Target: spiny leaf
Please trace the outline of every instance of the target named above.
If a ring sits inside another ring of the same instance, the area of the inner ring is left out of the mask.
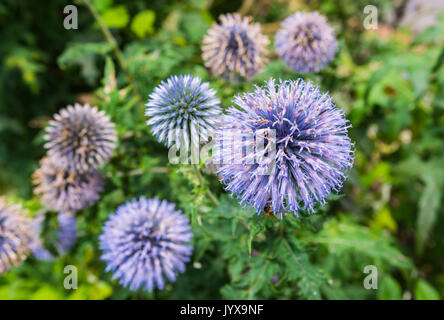
[[[436,221],[437,217],[438,209],[439,209],[442,197],[442,191],[440,187],[433,176],[429,175],[424,176],[425,186],[423,191],[422,191],[419,203],[419,209],[417,221],[417,234],[416,243],[418,252],[422,252],[424,248],[426,240],[428,239],[430,232]]]
[[[342,220],[332,219],[325,223],[324,227],[320,233],[311,236],[311,240],[326,246],[333,252],[342,253],[347,251],[356,253],[357,252],[365,256],[371,257],[375,259],[382,259],[386,264],[405,269],[409,269],[413,267],[411,261],[396,248],[393,243],[393,238],[387,234],[371,230],[366,227],[358,225],[349,220],[344,217]]]

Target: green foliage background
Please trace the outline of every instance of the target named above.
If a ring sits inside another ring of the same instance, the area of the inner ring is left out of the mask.
[[[114,157],[101,171],[108,178],[101,200],[93,207],[76,214],[79,236],[74,248],[65,256],[49,262],[36,261],[31,255],[25,263],[0,277],[0,298],[7,299],[270,299],[439,299],[444,297],[444,217],[443,213],[444,161],[444,18],[418,36],[394,22],[389,24],[382,18],[397,10],[391,1],[322,0],[228,1],[218,0],[74,1],[78,9],[79,30],[64,30],[63,25],[63,7],[70,3],[60,0],[48,0],[44,3],[28,0],[5,0],[0,6],[0,193],[25,206],[31,215],[44,209],[33,194],[30,177],[44,153],[42,130],[56,110],[78,101],[97,105],[112,117],[117,126],[119,141]],[[270,47],[270,63],[249,83],[229,83],[209,75],[200,57],[200,45],[203,35],[220,13],[239,11],[254,16],[271,40],[282,19],[299,9],[307,11],[320,10],[335,28],[340,47],[334,61],[320,73],[303,75],[331,93],[337,105],[344,109],[353,126],[351,135],[356,144],[355,165],[340,195],[332,196],[328,204],[314,215],[297,218],[289,215],[282,221],[256,215],[252,210],[242,208],[226,194],[214,175],[207,173],[197,178],[191,166],[170,165],[167,158],[167,149],[154,140],[145,124],[143,105],[149,94],[160,81],[173,74],[191,73],[211,82],[226,109],[234,96],[270,78],[295,79],[301,76],[286,68]],[[108,215],[124,202],[140,195],[163,198],[176,203],[192,221],[194,253],[185,273],[161,292],[132,292],[119,286],[103,268],[97,238]],[[380,21],[378,30],[366,30],[362,27],[363,7],[373,3],[379,10]],[[78,266],[80,287],[76,290],[64,290],[64,265]],[[363,286],[365,265],[375,265],[379,271],[378,290],[366,290]],[[220,199],[216,207],[205,194],[208,187]],[[49,212],[50,221],[56,221],[56,212]]]

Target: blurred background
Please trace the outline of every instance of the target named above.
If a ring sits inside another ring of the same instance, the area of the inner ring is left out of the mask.
[[[309,299],[444,299],[444,198],[444,2],[436,0],[385,1],[355,0],[189,0],[185,1],[147,0],[122,1],[112,0],[76,1],[47,0],[44,4],[29,0],[3,0],[0,4],[0,194],[24,206],[31,216],[44,209],[32,191],[31,176],[43,154],[43,129],[54,113],[69,104],[76,102],[95,104],[106,111],[117,125],[119,142],[115,157],[101,170],[107,179],[101,200],[92,207],[77,213],[78,239],[73,249],[66,255],[50,261],[39,261],[31,256],[21,265],[0,277],[0,298],[5,299]],[[168,164],[167,149],[155,141],[144,122],[143,105],[155,86],[171,74],[197,74],[215,88],[224,108],[228,108],[234,95],[251,89],[269,78],[294,79],[300,77],[314,81],[331,94],[336,104],[344,109],[353,127],[350,133],[356,148],[355,164],[341,193],[314,215],[297,219],[290,216],[279,222],[259,218],[249,209],[244,210],[224,192],[216,177],[208,169],[205,185],[193,178],[188,167]],[[191,218],[194,234],[194,255],[184,274],[162,291],[132,292],[119,286],[104,269],[97,242],[103,223],[119,204],[138,195],[157,196],[172,201]],[[202,63],[200,46],[203,36],[220,14],[235,11],[252,16],[270,39],[268,65],[249,82],[230,83],[210,75]],[[273,37],[283,19],[298,10],[321,12],[334,28],[340,46],[335,59],[320,73],[299,75],[287,68],[274,52]],[[66,291],[63,286],[65,264],[79,267],[79,289]],[[63,8],[69,4],[78,7],[78,29],[65,30]],[[365,265],[378,267],[378,288],[368,290],[363,287]],[[364,9],[368,4],[377,7],[377,29],[364,29]],[[56,212],[49,212],[44,237],[50,247],[56,225]],[[203,194],[208,186],[222,199],[219,207],[212,206]]]

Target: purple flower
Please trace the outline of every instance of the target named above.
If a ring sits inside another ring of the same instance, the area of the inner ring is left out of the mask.
[[[170,148],[174,142],[179,150],[182,146],[186,152],[190,149],[190,141],[195,146],[199,146],[199,139],[206,140],[214,130],[216,122],[221,114],[220,101],[215,95],[217,91],[209,88],[209,82],[202,83],[200,78],[189,75],[181,75],[179,76],[171,76],[166,82],[162,82],[159,86],[155,88],[148,101],[145,115],[149,117],[147,124],[152,126],[151,131],[153,135],[157,137],[160,142],[164,142]]]
[[[0,275],[8,271],[11,267],[19,264],[25,260],[29,253],[29,246],[31,239],[31,226],[30,228],[31,219],[27,217],[21,209],[19,205],[6,204],[3,198],[0,198]]]
[[[171,281],[175,281],[178,272],[185,272],[185,263],[189,261],[193,248],[188,244],[192,238],[192,234],[188,220],[181,212],[174,209],[174,205],[165,201],[160,202],[157,198],[149,199],[141,197],[138,199],[134,199],[118,207],[116,212],[110,216],[104,227],[100,239],[100,247],[103,251],[102,259],[107,263],[106,271],[113,271],[113,279],[119,279],[119,283],[125,286],[129,286],[131,290],[136,290],[142,287],[151,292],[154,287],[163,288],[165,284],[163,274]]]
[[[99,198],[99,194],[103,188],[103,181],[102,177],[98,172],[94,171],[75,174],[59,168],[51,157],[45,157],[40,161],[41,167],[34,172],[33,177],[33,182],[36,186],[34,190],[35,194],[41,197],[41,202],[53,210],[58,211],[65,211],[74,212],[85,208],[95,203]]]
[[[222,165],[218,172],[222,182],[226,184],[229,191],[243,203],[253,207],[259,212],[273,213],[281,218],[284,212],[293,212],[296,216],[301,208],[312,214],[316,203],[324,204],[331,191],[339,191],[346,176],[346,171],[352,167],[354,151],[348,133],[349,124],[342,109],[336,107],[327,93],[322,94],[317,87],[300,79],[296,81],[281,81],[277,85],[274,79],[270,79],[265,87],[256,87],[255,92],[237,96],[234,101],[236,107],[230,107],[219,131],[213,161]]]
[[[54,120],[51,120],[46,130],[45,140],[48,140],[44,147],[48,149],[48,155],[54,159],[54,164],[65,170],[70,172],[81,173],[97,169],[105,162],[109,160],[115,147],[115,144],[117,140],[114,125],[103,111],[99,111],[96,107],[92,107],[87,104],[85,105],[76,104],[63,109],[54,116]]]
[[[57,217],[59,228],[57,235],[58,242],[54,244],[59,255],[63,255],[67,253],[72,246],[74,245],[77,238],[77,231],[75,219],[73,215],[65,212],[60,212]],[[32,233],[33,235],[30,247],[33,254],[38,260],[48,260],[55,259],[53,255],[44,245],[41,237],[42,225],[45,219],[45,215],[41,214],[33,218],[32,227]]]
[[[59,231],[57,235],[59,242],[57,246],[58,250],[60,254],[64,254],[70,250],[75,243],[77,239],[77,230],[76,223],[74,215],[66,212],[60,212],[57,217],[59,226]]]
[[[30,244],[30,248],[35,258],[39,260],[49,260],[53,258],[53,256],[44,246],[42,240],[40,236],[41,234],[42,224],[45,218],[46,217],[42,214],[35,216],[31,223],[32,235],[32,240]]]
[[[275,35],[275,45],[276,51],[283,61],[291,68],[300,73],[317,72],[326,66],[328,62],[332,60],[338,48],[333,29],[327,22],[324,16],[315,11],[310,13],[298,12],[290,16],[283,21],[280,28]]]
[[[265,62],[266,48],[269,42],[268,38],[260,33],[260,25],[256,23],[250,24],[251,17],[243,17],[239,14],[226,14],[219,17],[220,24],[214,23],[203,40],[202,49],[202,57],[205,62],[205,66],[211,70],[212,74],[226,78],[234,79],[239,76],[249,79],[255,75],[263,66]]]

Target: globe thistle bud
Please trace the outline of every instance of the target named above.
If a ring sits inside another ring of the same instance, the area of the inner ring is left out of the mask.
[[[30,228],[31,219],[27,217],[21,209],[19,205],[11,205],[6,203],[3,198],[0,198],[0,275],[8,271],[13,266],[15,266],[23,262],[29,254],[29,246],[31,239],[31,226]]]
[[[202,57],[205,62],[205,66],[208,67],[213,74],[225,78],[236,79],[238,76],[249,79],[262,69],[265,62],[266,48],[269,42],[268,38],[260,33],[260,25],[256,23],[250,23],[252,17],[243,17],[239,14],[227,14],[219,16],[220,24],[214,23],[203,40],[202,49]]]
[[[33,182],[36,186],[34,190],[35,194],[41,197],[41,202],[51,209],[57,211],[63,211],[74,212],[85,208],[95,203],[99,198],[99,194],[103,188],[103,178],[98,172],[94,171],[82,173],[73,173],[60,168],[54,164],[54,160],[50,157],[45,157],[40,162],[41,166],[33,173]]]
[[[169,148],[175,142],[178,149],[182,148],[187,152],[190,148],[190,141],[194,147],[199,145],[199,139],[207,140],[214,130],[217,121],[221,113],[220,100],[215,96],[217,91],[209,88],[209,82],[201,83],[201,78],[189,75],[182,75],[178,76],[172,76],[165,82],[163,81],[160,85],[155,88],[148,101],[145,115],[149,117],[147,124],[152,126],[151,130],[152,134],[158,138],[159,142],[164,142]]]
[[[119,283],[125,286],[129,286],[132,291],[142,287],[151,292],[155,286],[162,290],[165,284],[163,274],[171,281],[175,281],[178,272],[185,272],[185,263],[189,261],[193,248],[188,244],[192,238],[192,234],[188,220],[181,212],[174,209],[174,205],[165,201],[160,202],[157,198],[149,199],[142,197],[128,202],[117,208],[117,212],[111,215],[105,225],[100,239],[100,247],[103,251],[102,259],[107,263],[106,271],[113,271],[115,279],[119,279]]]
[[[70,172],[82,173],[97,169],[105,162],[109,160],[115,147],[117,139],[114,126],[109,117],[105,115],[104,111],[99,111],[95,106],[75,104],[64,109],[54,116],[54,120],[51,120],[46,130],[47,133],[44,138],[47,142],[44,147],[48,149],[48,155],[54,159],[54,164]]]
[[[66,212],[60,212],[57,216],[58,224],[59,228],[57,234],[57,243],[53,244],[58,254],[59,255],[65,255],[74,244],[77,238],[77,229],[74,215]],[[49,260],[54,259],[54,255],[45,247],[41,237],[43,223],[45,219],[45,215],[41,214],[33,218],[32,225],[32,235],[33,235],[30,247],[33,254],[38,260]]]
[[[327,197],[332,191],[339,191],[346,176],[346,171],[352,167],[353,157],[352,143],[348,135],[349,124],[342,109],[336,107],[327,93],[322,94],[317,87],[302,80],[281,82],[276,85],[274,79],[270,79],[265,87],[256,87],[255,92],[237,96],[234,101],[237,107],[230,107],[217,136],[213,160],[223,164],[218,171],[221,181],[227,185],[227,189],[244,204],[252,206],[259,212],[276,215],[281,219],[284,212],[293,212],[296,216],[302,208],[312,214],[316,203],[324,204]],[[263,140],[263,148],[260,147]]]
[[[332,60],[338,48],[333,29],[327,22],[326,17],[316,12],[308,13],[298,12],[288,17],[282,22],[281,27],[277,32],[275,36],[275,44],[276,52],[287,65],[294,70],[301,73],[313,72],[317,72],[326,66],[328,62]]]

